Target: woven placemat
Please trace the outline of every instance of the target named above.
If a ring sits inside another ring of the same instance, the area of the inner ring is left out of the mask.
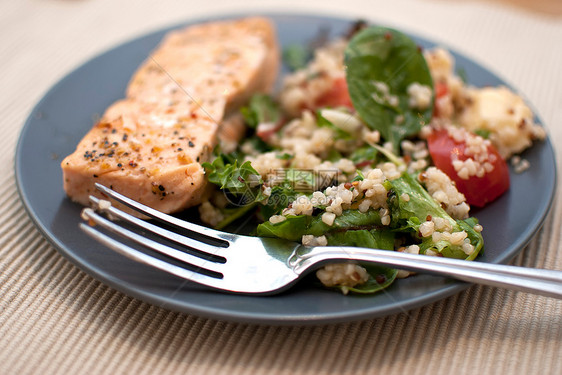
[[[282,4],[264,1],[215,2],[128,0],[114,2],[109,0],[70,0],[0,2],[0,114],[0,218],[0,374],[263,374],[359,374],[363,373],[404,374],[562,374],[562,301],[521,293],[476,286],[454,296],[408,312],[365,321],[320,326],[298,327],[261,326],[223,322],[174,312],[131,298],[91,278],[64,258],[44,240],[29,219],[17,195],[13,169],[13,157],[18,134],[29,111],[50,86],[76,66],[100,52],[127,39],[158,28],[208,14],[258,12]],[[562,68],[562,21],[558,18],[482,2],[412,1],[327,1],[284,1],[281,10],[366,17],[438,40],[476,59],[514,84],[528,98],[544,120],[555,148],[562,146]],[[542,229],[512,264],[534,267],[562,269],[560,235],[562,203],[558,198]]]

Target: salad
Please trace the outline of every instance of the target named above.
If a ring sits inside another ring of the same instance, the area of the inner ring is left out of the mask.
[[[444,49],[423,50],[405,34],[389,28],[359,24],[350,36],[329,42],[310,53],[302,48],[287,49],[285,56],[295,71],[285,77],[279,95],[256,94],[239,114],[248,128],[247,135],[241,144],[222,143],[215,151],[216,159],[204,165],[208,181],[216,187],[214,193],[199,206],[200,220],[220,230],[250,220],[255,223],[251,234],[300,242],[306,246],[354,246],[473,260],[484,250],[483,227],[470,214],[470,206],[483,207],[509,190],[509,161],[521,173],[529,164],[516,155],[546,134],[534,121],[532,112],[520,97],[505,87],[476,88],[464,83],[461,74],[454,72],[454,58]],[[374,293],[392,284],[396,278],[409,277],[410,272],[373,265],[343,263],[328,265],[315,273],[325,287],[338,289],[345,293]]]

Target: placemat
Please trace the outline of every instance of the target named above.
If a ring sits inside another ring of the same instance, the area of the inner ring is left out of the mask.
[[[273,326],[232,323],[178,313],[131,298],[98,282],[66,260],[42,238],[25,212],[16,190],[13,168],[13,157],[20,129],[33,106],[57,80],[89,58],[128,39],[162,27],[211,14],[239,14],[277,11],[361,17],[413,32],[452,47],[490,68],[522,91],[544,121],[555,148],[562,148],[562,47],[562,19],[557,15],[495,3],[460,1],[306,1],[217,1],[202,3],[193,1],[99,0],[27,0],[15,2],[0,1],[0,133],[0,327],[0,374],[359,374],[366,373],[403,374],[562,374],[562,301],[539,296],[485,287],[476,286],[449,298],[408,312],[365,321],[307,327]],[[560,235],[562,204],[557,198],[543,227],[512,264],[562,270]]]

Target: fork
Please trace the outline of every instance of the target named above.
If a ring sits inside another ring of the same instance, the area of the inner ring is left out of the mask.
[[[464,281],[534,293],[562,299],[562,271],[520,267],[404,253],[395,251],[340,246],[328,247],[306,247],[294,242],[273,238],[261,238],[222,232],[182,220],[145,206],[100,184],[95,187],[104,195],[111,198],[139,214],[154,219],[172,230],[148,222],[117,208],[108,201],[89,196],[94,208],[84,208],[82,216],[89,223],[80,223],[81,229],[96,240],[124,256],[193,282],[224,291],[249,294],[273,294],[288,289],[306,274],[330,262],[360,261],[374,263],[391,267],[446,276]],[[107,234],[109,231],[122,237],[121,241]],[[110,220],[99,214],[95,210],[108,216]],[[160,258],[151,252],[163,254]],[[131,231],[124,226],[137,229]],[[139,250],[138,245],[145,250]]]

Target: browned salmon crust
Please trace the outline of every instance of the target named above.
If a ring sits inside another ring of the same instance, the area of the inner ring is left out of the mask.
[[[100,196],[94,187],[95,181],[104,184],[138,201],[164,212],[173,213],[199,203],[204,196],[206,181],[201,163],[208,161],[217,139],[235,141],[244,133],[241,127],[219,126],[225,116],[235,111],[257,92],[270,92],[278,72],[279,54],[274,28],[269,20],[257,17],[238,20],[222,21],[197,25],[169,33],[157,48],[135,73],[127,89],[126,98],[115,103],[107,109],[101,119],[81,140],[74,152],[61,162],[65,192],[73,200],[87,206],[89,194]]]

